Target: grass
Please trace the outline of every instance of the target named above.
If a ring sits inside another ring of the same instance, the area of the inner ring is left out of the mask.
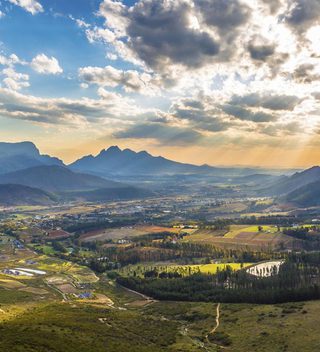
[[[311,352],[319,350],[320,301],[292,303],[276,305],[222,304],[220,308],[220,325],[215,334],[208,337],[209,343],[205,338],[215,325],[217,303],[159,302],[145,306],[131,304],[143,298],[118,286],[104,276],[94,285],[97,293],[101,293],[115,301],[115,308],[110,308],[103,304],[99,305],[81,302],[62,303],[59,297],[42,300],[31,292],[24,292],[13,289],[0,289],[0,352],[94,352],[121,352],[125,351],[136,352],[198,352],[206,350],[214,352],[224,350],[218,346],[225,346],[229,352]],[[75,269],[69,263],[42,256],[38,261],[39,266],[43,265],[47,269],[71,272]],[[203,271],[216,269],[217,263],[200,266]],[[35,287],[40,285],[40,281],[30,280]],[[2,279],[7,282],[14,280]],[[189,266],[175,266],[185,268]]]
[[[220,264],[214,264],[192,265],[156,265],[149,264],[151,265],[130,265],[123,268],[119,270],[119,273],[124,276],[130,276],[134,275],[134,273],[138,276],[142,277],[145,272],[152,270],[156,268],[159,272],[177,272],[183,276],[187,276],[199,272],[207,274],[215,274],[219,270],[224,270],[229,265],[234,271],[253,265],[250,263],[222,263]]]
[[[36,269],[42,270],[52,274],[61,274],[70,276],[75,281],[79,283],[92,283],[97,281],[97,277],[89,268],[85,267],[66,261],[61,260],[57,258],[53,258],[45,256],[39,257],[35,266]]]
[[[263,351],[268,352],[279,351],[297,352],[301,351],[308,352],[319,350],[320,343],[317,337],[318,325],[320,322],[320,302],[317,301],[302,303],[291,303],[279,305],[222,305],[221,310],[220,331],[227,335],[231,339],[233,348],[230,351],[244,352],[249,351]],[[243,329],[244,325],[247,328]]]
[[[232,224],[230,231],[223,237],[228,238],[236,238],[239,234],[243,232],[258,233],[277,233],[278,231],[277,227],[272,226],[268,225],[262,225],[262,231],[259,232],[259,230],[258,225],[251,226],[233,225]]]

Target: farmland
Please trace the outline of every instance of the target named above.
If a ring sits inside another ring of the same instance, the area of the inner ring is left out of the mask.
[[[182,230],[176,228],[156,226],[127,226],[125,227],[111,229],[99,230],[86,233],[80,237],[80,240],[84,242],[97,241],[113,240],[117,240],[121,239],[141,236],[149,234],[153,234],[165,232],[178,233]]]
[[[165,204],[162,220],[158,212],[150,222],[135,214],[124,216],[122,211],[136,209],[132,202],[102,206],[77,206],[73,212],[60,207],[53,209],[25,209],[2,223],[0,239],[0,328],[1,332],[0,351],[66,352],[81,351],[143,351],[147,352],[218,351],[296,351],[295,345],[302,347],[291,331],[304,331],[301,321],[309,327],[305,351],[317,349],[316,333],[310,321],[316,321],[313,315],[319,308],[309,287],[296,288],[290,278],[295,269],[293,257],[291,266],[285,265],[281,275],[272,271],[273,264],[283,260],[287,261],[294,238],[283,234],[283,230],[289,226],[285,223],[279,227],[268,222],[244,222],[250,220],[180,221],[184,210],[172,215]],[[229,212],[241,216],[242,209],[251,202],[239,202],[210,205],[210,211]],[[317,266],[308,264],[318,261],[317,256],[306,262],[305,267],[312,271],[306,278],[314,283]],[[283,285],[283,277],[287,278],[285,282],[291,288],[281,296],[277,288]],[[305,222],[313,239],[317,237],[310,220]],[[255,333],[241,333],[241,326],[246,326]],[[49,234],[65,232],[69,235],[56,238]],[[292,301],[311,300],[306,302],[280,304],[278,300],[288,302]],[[275,345],[269,346],[268,339],[271,335],[275,337]],[[215,326],[219,307],[219,326],[213,334]],[[281,339],[280,327],[287,338],[285,342]],[[268,283],[268,276],[260,273],[270,273],[274,275]],[[201,205],[193,208],[201,212]],[[130,281],[137,281],[135,286],[130,285]],[[300,274],[309,274],[307,269]]]
[[[143,276],[145,272],[153,270],[157,270],[159,272],[173,273],[177,273],[183,276],[188,276],[196,273],[211,274],[215,274],[219,270],[224,270],[228,267],[235,271],[245,268],[251,265],[251,263],[221,263],[219,264],[213,264],[191,265],[177,265],[173,264],[169,265],[160,264],[138,265],[130,265],[123,268],[119,270],[119,273],[124,276],[131,276],[134,274],[137,276]]]
[[[224,248],[251,247],[257,249],[261,249],[269,247],[273,248],[277,248],[282,245],[289,247],[292,246],[292,238],[289,237],[280,232],[276,226],[266,225],[262,225],[260,232],[258,226],[235,225],[231,225],[230,229],[224,230],[204,229],[200,229],[193,233],[184,237],[184,241],[189,242],[212,244],[213,245]]]

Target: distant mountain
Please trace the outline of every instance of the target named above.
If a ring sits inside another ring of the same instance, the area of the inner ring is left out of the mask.
[[[301,172],[298,172],[289,177],[285,176],[281,177],[278,181],[273,184],[267,189],[263,190],[267,193],[271,195],[282,195],[290,193],[303,187],[311,183],[315,182],[320,181],[320,166],[315,166]]]
[[[266,174],[249,174],[251,175],[242,176],[231,179],[232,183],[237,184],[259,185],[263,184],[264,185],[269,184],[273,182],[273,183],[283,177],[281,176],[272,175]]]
[[[10,183],[23,185],[33,187],[52,192],[77,191],[94,190],[100,188],[116,188],[123,187],[123,184],[111,181],[95,176],[77,173],[70,170],[65,167],[57,166],[38,166],[2,175],[0,175],[0,184],[5,184]]]
[[[79,201],[98,202],[102,202],[120,200],[129,200],[134,199],[147,198],[155,195],[155,193],[151,191],[144,189],[131,186],[124,186],[123,187],[113,188],[106,188],[89,191],[72,192],[62,193],[59,195],[65,200]]]
[[[56,203],[56,197],[48,192],[43,191],[39,189],[29,187],[21,185],[9,184],[0,185],[0,205],[5,206],[30,205],[50,205]]]
[[[41,155],[39,151],[36,147],[32,142],[10,143],[6,143],[0,142],[0,174],[4,174],[10,172],[16,171],[27,168],[37,166],[50,165],[54,165],[63,166],[63,162],[57,158],[46,155]]]
[[[172,161],[160,156],[155,157],[145,151],[135,152],[129,149],[122,150],[116,146],[112,146],[106,150],[102,150],[97,156],[90,155],[82,158],[69,165],[70,168],[75,171],[89,173],[107,177],[118,175],[121,176],[144,175],[152,175],[156,176],[182,174],[199,174],[222,175],[236,176],[241,175],[246,175],[254,173],[259,173],[259,170],[247,168],[218,168],[205,165],[200,166]]]
[[[294,191],[287,194],[286,198],[285,198],[288,202],[293,203],[300,206],[306,207],[319,206],[320,204],[320,179],[319,181],[311,183],[299,188]]]

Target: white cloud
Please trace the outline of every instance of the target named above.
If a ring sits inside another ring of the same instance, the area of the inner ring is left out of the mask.
[[[22,94],[16,91],[0,87],[0,115],[9,118],[53,125],[61,125],[78,127],[85,126],[90,124],[95,125],[100,129],[105,125],[109,125],[114,121],[115,126],[133,119],[146,111],[137,106],[133,100],[122,96],[122,95],[107,91],[102,88],[99,89],[99,99],[82,98],[78,99],[56,98],[42,98],[30,95]]]
[[[9,0],[11,3],[25,9],[26,11],[31,13],[33,15],[38,14],[36,13],[42,12],[44,11],[42,6],[38,1],[34,0]]]
[[[29,76],[26,74],[19,73],[14,70],[13,68],[9,67],[3,70],[2,69],[2,73],[5,77],[3,80],[4,85],[11,90],[12,90],[16,91],[26,87],[29,87]]]
[[[0,65],[7,66],[14,66],[15,64],[19,64],[24,65],[27,63],[23,61],[17,56],[18,55],[12,54],[9,56],[0,55]]]
[[[33,59],[31,63],[31,67],[37,72],[43,74],[59,74],[63,72],[63,69],[61,68],[57,59],[53,57],[49,58],[44,54],[40,54],[33,58]]]
[[[77,24],[80,28],[86,28],[90,27],[90,25],[84,21],[80,19],[77,19],[75,20]]]
[[[144,94],[150,94],[158,92],[157,81],[158,80],[151,75],[146,73],[140,73],[134,70],[126,70],[128,71],[119,70],[111,66],[101,67],[95,67],[88,66],[79,69],[79,76],[84,82],[92,84],[96,84],[103,87],[110,87],[114,88],[118,86],[122,87],[126,92],[140,92]]]

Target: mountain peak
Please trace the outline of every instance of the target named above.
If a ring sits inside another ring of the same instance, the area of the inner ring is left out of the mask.
[[[121,149],[117,146],[110,146],[107,150],[106,148],[106,152],[121,152]]]
[[[35,145],[35,144],[29,141],[22,141],[24,142],[13,143],[1,142],[0,145],[0,154],[3,155],[26,155],[39,156],[40,154],[39,150],[38,149]]]

